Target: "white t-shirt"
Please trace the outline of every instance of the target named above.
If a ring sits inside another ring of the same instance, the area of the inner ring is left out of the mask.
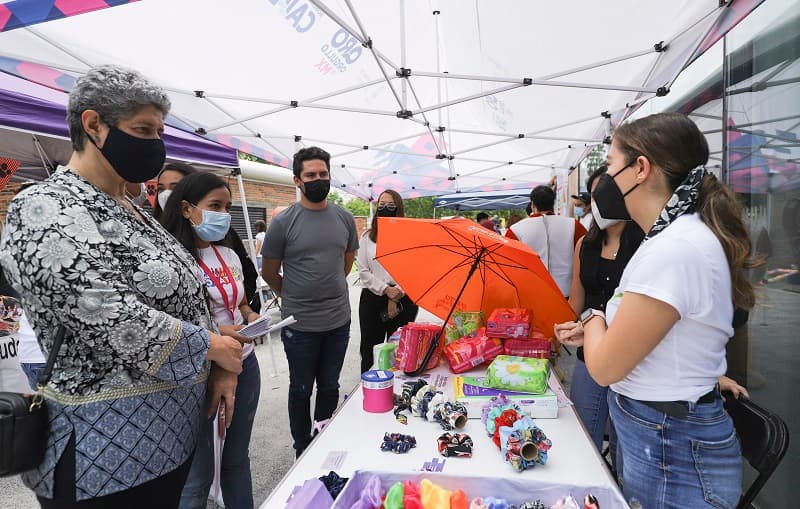
[[[669,304],[678,311],[680,318],[655,348],[621,381],[610,386],[614,391],[634,399],[649,401],[695,401],[714,387],[718,378],[726,372],[726,345],[733,332],[732,324],[733,310],[731,281],[729,266],[720,242],[697,214],[687,214],[678,218],[667,228],[651,239],[644,242],[631,259],[623,273],[617,290],[606,306],[607,321],[611,324],[625,292],[642,294]]]
[[[381,296],[388,285],[397,285],[391,276],[375,258],[376,254],[376,243],[369,238],[369,229],[360,238],[357,256],[359,275],[363,288],[366,288],[376,295]]]
[[[42,352],[37,340],[36,336],[24,312],[20,316],[18,335],[19,343],[18,347],[19,351],[18,354],[20,363],[45,363],[46,359]]]
[[[232,249],[222,246],[215,246],[197,250],[202,264],[200,264],[203,269],[203,279],[209,292],[212,317],[216,325],[237,325],[242,324],[244,320],[239,309],[239,305],[245,297],[244,283],[244,277],[240,259]],[[226,307],[219,288],[212,279],[205,271],[203,264],[214,274],[224,289],[227,296],[228,303],[230,307]],[[233,285],[229,280],[226,271],[215,253],[215,248],[228,268],[234,280]],[[243,348],[243,360],[253,351],[254,347],[252,343],[246,343]],[[236,302],[233,302],[234,285],[236,289]]]

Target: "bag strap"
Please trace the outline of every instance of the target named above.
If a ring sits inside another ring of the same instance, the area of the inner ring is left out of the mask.
[[[54,365],[60,349],[62,345],[66,329],[64,325],[59,325],[54,339],[52,348],[49,353],[45,368],[39,378],[37,385],[40,391],[46,386],[50,379]]]

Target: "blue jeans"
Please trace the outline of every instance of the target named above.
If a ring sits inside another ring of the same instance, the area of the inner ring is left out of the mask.
[[[21,368],[27,377],[29,382],[30,387],[34,390],[38,389],[37,388],[38,381],[47,363],[20,363]]]
[[[350,334],[350,320],[346,324],[328,331],[316,332],[300,331],[287,326],[282,329],[281,336],[289,367],[290,379],[288,401],[288,408],[291,434],[294,442],[293,446],[298,457],[313,439],[311,435],[312,425],[310,407],[312,390],[316,381],[316,398],[314,414],[314,420],[318,422],[326,420],[332,416],[338,404],[339,392],[339,377],[345,356]]]
[[[570,389],[570,398],[574,404],[577,413],[598,451],[602,451],[602,447],[606,426],[609,419],[609,409],[607,395],[609,389],[596,383],[589,373],[584,361],[576,358]],[[617,439],[613,424],[609,428],[609,448],[611,456],[611,464],[618,470],[616,453]]]
[[[226,432],[221,461],[221,485],[222,497],[226,507],[233,509],[245,509],[254,508],[249,453],[249,446],[253,424],[259,400],[261,381],[259,366],[255,351],[243,360],[243,369],[239,376],[235,397],[234,418]],[[181,495],[179,509],[205,509],[214,475],[213,418],[203,422],[204,428],[200,434],[189,474]]]
[[[685,419],[675,418],[639,402],[609,390],[608,399],[611,417],[617,432],[619,443],[618,453],[623,456],[623,493],[633,508],[635,499],[644,509],[689,508],[706,508],[735,509],[741,495],[742,461],[740,445],[731,419],[724,409],[719,395],[713,403],[703,404],[688,403],[689,413]]]

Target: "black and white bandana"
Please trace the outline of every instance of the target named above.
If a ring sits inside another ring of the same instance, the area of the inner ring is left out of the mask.
[[[709,173],[704,166],[700,165],[690,171],[674,192],[645,238],[645,241],[651,238],[663,230],[668,226],[676,219],[682,215],[688,213],[692,213],[695,209],[703,179]]]

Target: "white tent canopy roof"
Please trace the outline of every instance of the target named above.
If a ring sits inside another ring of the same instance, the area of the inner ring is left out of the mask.
[[[130,4],[0,33],[0,57],[41,64],[76,77],[98,63],[116,63],[137,69],[170,91],[174,116],[187,127],[229,145],[288,167],[292,154],[301,146],[319,145],[331,152],[334,184],[342,190],[369,199],[390,187],[407,197],[464,192],[527,188],[575,165],[621,121],[647,99],[667,92],[679,71],[760,2],[756,0],[736,0],[720,6],[719,0],[589,2],[463,1],[275,0],[163,0]]]

